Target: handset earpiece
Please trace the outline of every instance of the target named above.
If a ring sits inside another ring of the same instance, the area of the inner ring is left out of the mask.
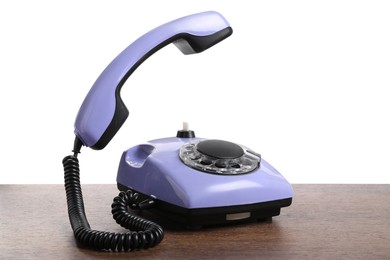
[[[135,70],[139,65],[154,53],[168,44],[173,43],[181,50],[183,54],[190,54],[202,52],[228,37],[232,34],[232,29],[229,24],[223,16],[216,12],[210,11],[187,16],[177,19],[162,25],[152,30],[140,37],[119,54],[106,68],[98,78],[87,95],[79,110],[75,124],[75,134],[85,146],[95,149],[103,149],[110,141],[120,128],[126,119],[129,113],[121,98],[120,93],[121,88],[128,78]]]

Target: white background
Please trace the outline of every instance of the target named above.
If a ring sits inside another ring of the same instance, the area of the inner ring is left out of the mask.
[[[246,145],[257,151],[292,183],[390,183],[390,126],[389,122],[390,52],[390,6],[388,1],[178,1],[1,1],[0,6],[0,64],[1,162],[0,183],[63,183],[62,157],[71,153],[73,138],[73,124],[78,110],[87,92],[101,72],[118,53],[143,34],[161,24],[185,15],[208,10],[216,10],[223,14],[233,27],[234,32],[232,36],[204,53],[185,57],[171,44],[150,58],[132,75],[123,88],[122,96],[131,113],[125,124],[106,149],[99,151],[84,148],[80,157],[82,183],[115,183],[117,167],[122,151],[134,145],[148,140],[175,135],[182,121],[188,121],[199,137],[225,139]]]

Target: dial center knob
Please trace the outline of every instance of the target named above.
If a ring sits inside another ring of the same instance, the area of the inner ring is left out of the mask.
[[[220,159],[231,159],[238,158],[244,155],[244,150],[238,145],[234,143],[226,141],[220,140],[207,140],[200,142],[197,146],[197,150],[201,153],[208,156]]]

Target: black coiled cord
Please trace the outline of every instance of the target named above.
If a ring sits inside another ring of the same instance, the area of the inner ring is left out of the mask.
[[[64,167],[65,177],[65,186],[67,201],[69,219],[76,239],[79,244],[99,250],[124,251],[130,251],[138,249],[145,249],[153,247],[160,243],[164,236],[162,228],[153,222],[144,219],[138,216],[131,214],[128,208],[130,207],[134,208],[137,204],[138,194],[129,190],[126,192],[120,192],[119,196],[115,197],[112,204],[112,214],[117,223],[130,231],[126,233],[118,233],[92,230],[89,224],[85,214],[83,199],[79,176],[80,172],[77,156],[81,147],[81,144],[79,148],[74,150],[74,155],[66,156],[62,162]]]

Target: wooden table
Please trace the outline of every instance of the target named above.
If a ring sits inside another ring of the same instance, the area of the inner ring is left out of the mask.
[[[293,203],[289,208],[282,208],[281,215],[270,221],[224,227],[207,228],[195,231],[179,230],[165,227],[165,237],[161,244],[149,250],[126,253],[117,253],[99,252],[77,247],[73,235],[67,215],[64,189],[62,185],[0,185],[0,259],[93,259],[142,257],[152,259],[319,259],[390,259],[390,185],[293,185],[294,191]],[[116,185],[84,185],[83,190],[87,216],[92,227],[99,230],[124,231],[112,219],[110,209],[112,199],[117,193]]]

